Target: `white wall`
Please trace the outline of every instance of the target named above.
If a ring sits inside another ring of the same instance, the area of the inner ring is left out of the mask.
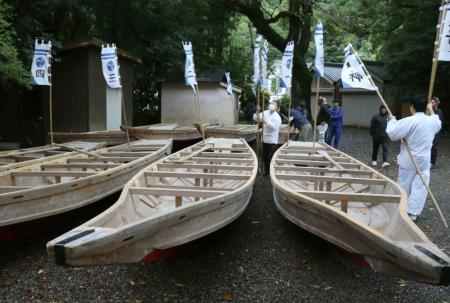
[[[343,93],[342,99],[343,103],[344,112],[343,123],[345,126],[349,126],[364,127],[368,128],[373,115],[379,113],[379,107],[381,104],[376,94],[368,92],[367,94]]]
[[[106,85],[106,130],[120,130],[120,126],[122,121],[122,113],[121,92],[122,88],[110,88]]]
[[[194,101],[194,96],[192,88],[185,86],[184,83],[174,83],[167,82],[162,84],[161,95],[161,123],[176,123],[188,125],[198,122],[197,107]],[[237,123],[236,101],[231,98],[227,93],[225,88],[215,83],[209,83],[201,82],[199,85],[199,94],[203,123],[221,123],[231,125]]]

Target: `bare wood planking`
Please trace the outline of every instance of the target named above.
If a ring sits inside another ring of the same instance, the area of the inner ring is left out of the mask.
[[[79,168],[89,168],[93,169],[102,168],[111,168],[119,166],[121,164],[105,163],[63,163],[59,164],[42,164],[41,167],[42,169],[55,168],[53,169],[60,168],[68,169]]]
[[[250,153],[233,153],[213,152],[208,152],[202,151],[198,153],[201,157],[205,157],[218,158],[222,157],[233,158],[248,158],[252,156],[252,154]],[[184,152],[180,154],[183,155],[190,154]]]
[[[276,174],[276,177],[280,179],[296,180],[313,181],[326,181],[342,183],[364,184],[385,185],[388,181],[381,179],[358,178],[345,177],[325,176],[302,175],[298,174]]]
[[[213,197],[224,194],[228,193],[228,191],[212,190],[194,189],[194,188],[187,190],[183,189],[163,188],[159,188],[155,187],[151,188],[143,187],[130,187],[129,189],[131,194],[142,194],[146,195],[167,196],[172,196],[174,195],[182,197]]]
[[[183,172],[158,171],[145,171],[144,174],[147,177],[161,177],[184,178],[197,178],[195,177],[204,178],[209,178],[229,180],[247,180],[251,175],[231,174],[225,174],[205,173]]]
[[[179,164],[172,162],[170,163],[160,163],[159,162],[158,167],[163,168],[167,168],[171,169],[176,168],[197,169],[211,168],[211,164]],[[244,170],[249,171],[253,170],[253,167],[251,166],[228,165],[220,165],[216,164],[215,163],[214,168],[220,170]]]
[[[64,177],[84,177],[89,176],[97,174],[93,172],[71,171],[12,171],[11,174],[14,177],[49,177],[53,176]]]
[[[339,169],[319,167],[294,166],[280,165],[274,165],[275,169],[281,171],[307,172],[318,173],[337,173],[341,174],[360,175],[367,175],[372,176],[373,172],[369,171],[359,170],[346,169],[344,168],[343,170]]]
[[[367,202],[390,203],[399,203],[400,195],[371,194],[356,193],[342,192],[331,192],[309,191],[297,191],[303,195],[307,195],[313,198],[323,200],[327,199],[334,200],[343,200],[359,202]]]

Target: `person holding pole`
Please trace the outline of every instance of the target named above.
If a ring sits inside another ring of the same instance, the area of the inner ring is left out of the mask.
[[[431,164],[430,169],[434,169],[436,164],[437,156],[437,146],[439,139],[441,131],[439,131],[435,136],[433,142],[431,150]],[[442,124],[443,124],[443,114],[442,110],[438,108],[440,101],[438,97],[433,97],[431,100],[431,105],[432,103],[433,110],[438,116]]]
[[[386,131],[389,137],[393,141],[402,140],[401,148],[397,160],[399,167],[397,183],[405,190],[408,195],[407,211],[412,221],[416,223],[423,210],[427,196],[427,188],[430,176],[430,157],[432,144],[435,134],[439,132],[441,128],[441,122],[438,116],[434,114],[431,103],[427,105],[426,99],[415,99],[411,102],[410,109],[412,116],[407,117],[397,121],[395,116],[390,115]],[[421,181],[415,166],[407,151],[408,146],[426,183],[426,185]],[[424,114],[426,110],[428,115]]]
[[[282,123],[280,115],[278,113],[279,105],[277,101],[272,101],[269,105],[269,109],[264,111],[263,113],[259,113],[260,109],[258,105],[257,110],[259,114],[254,113],[254,120],[263,126],[263,154],[264,174],[269,176],[270,170],[270,163],[272,158],[278,147],[279,133],[280,128]]]

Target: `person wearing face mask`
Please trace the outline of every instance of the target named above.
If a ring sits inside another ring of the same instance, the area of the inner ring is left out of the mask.
[[[264,171],[265,175],[268,175],[270,171],[270,163],[272,158],[278,147],[279,133],[280,128],[282,123],[280,115],[278,113],[279,106],[277,101],[274,101],[269,104],[269,108],[262,113],[254,114],[254,120],[263,126],[263,155]],[[260,110],[259,105],[257,108],[257,112],[261,111]]]
[[[339,148],[340,138],[342,133],[343,123],[342,125],[343,115],[344,111],[342,107],[342,101],[337,99],[333,102],[334,106],[330,112],[330,116],[328,132],[326,143],[331,146],[331,144],[334,148],[338,149]],[[334,142],[333,140],[334,137]]]
[[[372,161],[372,165],[375,166],[377,165],[377,159],[378,151],[381,144],[383,150],[382,158],[383,162],[382,163],[382,169],[390,165],[387,161],[388,150],[389,138],[386,132],[388,118],[387,114],[387,110],[385,106],[381,105],[379,109],[379,114],[373,116],[372,120],[371,120],[369,132],[372,137],[373,141]]]
[[[431,103],[427,104],[426,99],[415,99],[411,102],[410,109],[412,116],[407,117],[397,121],[395,116],[389,116],[389,119],[386,131],[390,139],[394,141],[403,139],[409,147],[412,154],[427,184],[429,183],[430,173],[430,164],[431,148],[435,134],[439,132],[441,128],[441,122],[438,116],[434,114],[433,108]],[[406,145],[402,142],[397,160],[399,166],[397,183],[408,193],[407,211],[411,219],[416,223],[424,207],[428,192],[425,186],[422,182],[410,157]],[[428,115],[425,114],[426,109]]]

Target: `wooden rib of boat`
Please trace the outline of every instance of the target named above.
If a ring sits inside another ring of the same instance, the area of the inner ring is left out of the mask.
[[[129,135],[135,138],[140,139],[168,139],[170,138],[175,141],[182,141],[193,140],[202,138],[202,136],[195,126],[184,126],[173,123],[171,124],[157,124],[141,126],[133,127],[128,127]],[[126,131],[127,127],[121,126],[122,131]]]
[[[20,168],[0,174],[0,240],[5,231],[10,230],[11,226],[60,214],[88,205],[122,189],[125,184],[137,173],[147,165],[170,154],[172,144],[171,140],[142,140],[127,144],[98,150],[85,154],[79,154]]]
[[[88,142],[76,141],[66,143],[67,148],[62,146],[50,145],[16,150],[4,151],[0,152],[0,173],[6,171],[40,163],[46,161],[55,160],[67,156],[74,155],[73,149],[76,149],[84,151],[90,151],[105,147],[105,142]]]
[[[118,201],[109,209],[86,223],[51,241],[46,245],[49,254],[54,256],[57,263],[72,266],[138,262],[153,251],[175,247],[206,235],[230,223],[244,211],[250,199],[258,168],[256,155],[243,139],[224,139],[210,138],[178,152],[155,163],[143,170],[126,185]]]
[[[210,125],[205,128],[205,136],[209,138],[209,137],[222,138],[244,138],[248,143],[256,139],[257,125],[238,124],[230,126],[218,125]]]
[[[57,132],[53,133],[54,141],[58,143],[64,143],[72,141],[78,141],[101,142],[106,142],[107,146],[113,146],[127,143],[126,133],[122,131],[119,130],[115,131],[98,131],[75,133],[69,133]]]
[[[349,252],[361,255],[374,270],[402,278],[436,284],[448,285],[450,281],[450,258],[431,242],[417,226],[411,221],[406,212],[407,195],[396,183],[370,167],[343,153],[326,145],[317,144],[314,152],[311,142],[292,142],[285,144],[276,153],[271,164],[271,178],[275,203],[280,213],[295,224]]]

